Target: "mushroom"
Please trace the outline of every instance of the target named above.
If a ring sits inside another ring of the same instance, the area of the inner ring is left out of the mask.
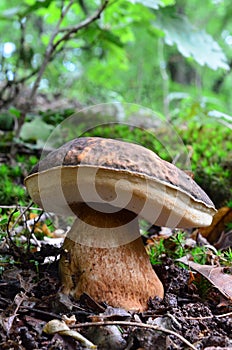
[[[190,228],[210,225],[213,216],[216,211],[212,202],[201,188],[196,184],[192,178],[172,164],[161,159],[153,152],[139,145],[117,140],[93,137],[81,137],[71,141],[51,152],[35,166],[25,180],[25,184],[32,199],[45,210],[65,215],[74,215],[76,219],[63,244],[63,251],[60,261],[60,274],[64,292],[79,298],[83,292],[87,293],[98,302],[104,301],[113,306],[132,310],[145,311],[149,297],[163,297],[164,292],[162,284],[151,265],[140,235],[138,217],[144,218],[149,222],[160,226]]]

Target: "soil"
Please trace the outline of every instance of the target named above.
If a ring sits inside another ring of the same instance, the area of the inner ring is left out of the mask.
[[[53,334],[47,334],[42,330],[48,321],[56,319],[61,321],[65,314],[66,322],[73,331],[72,324],[80,326],[76,329],[87,339],[97,345],[97,349],[130,350],[197,349],[211,350],[216,349],[232,349],[232,312],[230,303],[200,275],[196,275],[193,280],[191,272],[174,264],[173,260],[164,257],[162,264],[154,267],[165,287],[165,296],[163,300],[153,299],[148,300],[148,311],[141,313],[129,313],[124,310],[110,307],[104,304],[99,305],[87,295],[83,295],[78,302],[60,292],[57,262],[41,265],[39,273],[34,264],[9,268],[4,271],[0,283],[0,349],[4,350],[8,349],[21,350],[28,349],[51,350],[88,349],[88,346],[84,347],[82,343],[70,336],[57,333]],[[101,325],[106,321],[112,325]],[[88,327],[82,324],[88,322]]]

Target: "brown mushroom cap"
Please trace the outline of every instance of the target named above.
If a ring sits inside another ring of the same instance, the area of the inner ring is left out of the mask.
[[[63,214],[70,214],[74,204],[84,202],[93,203],[106,202],[117,208],[124,208],[140,215],[150,222],[161,226],[178,227],[193,227],[210,225],[213,216],[216,211],[214,205],[207,195],[196,183],[192,178],[172,164],[161,159],[153,152],[139,145],[111,139],[91,137],[83,137],[72,140],[49,154],[34,167],[25,181],[27,188],[32,199],[46,210]]]

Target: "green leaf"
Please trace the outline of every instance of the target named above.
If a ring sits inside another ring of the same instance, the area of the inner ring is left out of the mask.
[[[132,3],[138,3],[143,5],[143,6],[151,8],[156,10],[160,8],[158,7],[163,7],[176,4],[175,3],[175,0],[127,0],[130,1]]]
[[[0,221],[0,225],[4,225],[7,224],[8,220],[9,219],[5,218],[1,220]]]
[[[23,124],[20,134],[20,138],[24,140],[24,141],[33,140],[38,142],[39,141],[46,141],[48,137],[53,129],[53,126],[46,123],[41,120],[40,118],[36,117],[35,119],[30,122],[27,122]]]
[[[179,51],[183,56],[188,57],[192,57],[198,64],[202,65],[206,65],[215,71],[218,68],[229,70],[229,65],[227,64],[227,60],[222,50],[216,41],[208,34],[203,30],[198,29],[193,26],[188,20],[185,16],[181,16],[171,11],[165,9],[157,12],[157,21],[153,24],[164,31],[165,35],[165,43],[171,46],[176,44]]]
[[[19,14],[20,10],[20,7],[16,6],[18,7],[12,7],[3,11],[0,17],[0,18],[4,20],[4,19],[7,20],[12,20],[12,16],[13,17]]]
[[[176,3],[176,1],[174,0],[164,0],[160,1],[163,3],[163,6],[169,6],[177,4]]]
[[[30,6],[29,5],[25,11],[21,13],[21,16],[24,17],[31,13],[32,13],[37,10],[43,8],[48,8],[53,1],[54,0],[46,0],[42,1],[35,1],[35,3]]]
[[[103,40],[108,41],[113,44],[117,46],[122,48],[123,46],[122,42],[121,42],[120,38],[113,33],[107,30],[101,30],[100,37]]]

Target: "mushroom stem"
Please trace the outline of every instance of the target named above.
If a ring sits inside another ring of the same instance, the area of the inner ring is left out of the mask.
[[[113,213],[99,212],[85,205],[81,205],[78,209],[78,217],[65,240],[63,247],[63,252],[60,262],[60,271],[63,288],[63,292],[67,294],[72,294],[75,298],[79,298],[83,292],[87,293],[98,302],[105,302],[115,307],[121,307],[127,310],[142,311],[146,310],[149,297],[163,297],[163,287],[152,267],[140,236],[139,229],[138,220],[133,213],[124,209]]]

